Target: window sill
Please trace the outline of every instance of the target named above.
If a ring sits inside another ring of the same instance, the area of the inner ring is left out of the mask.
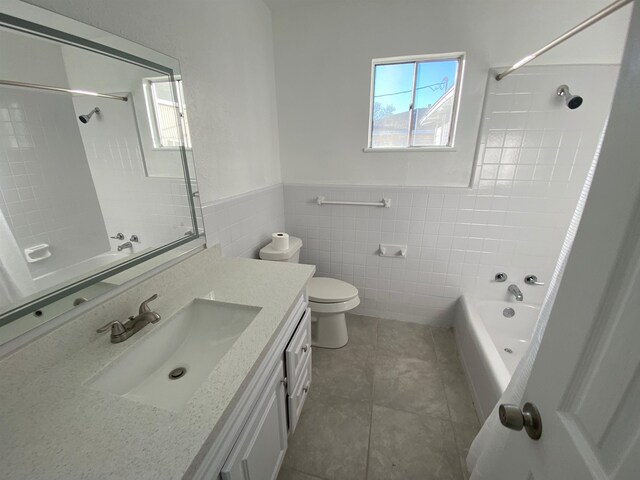
[[[152,150],[155,151],[169,151],[176,152],[174,151],[179,151],[182,149],[179,147],[152,147]],[[192,151],[192,148],[186,148],[185,146],[185,151]]]
[[[366,147],[361,150],[365,153],[395,153],[418,152],[422,153],[431,152],[455,152],[457,148],[453,147],[446,147],[417,147],[395,148],[376,148]]]

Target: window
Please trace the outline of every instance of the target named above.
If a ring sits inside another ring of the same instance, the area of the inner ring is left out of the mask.
[[[182,133],[184,131],[184,148],[192,149],[182,84],[182,80],[177,77],[174,83],[167,77],[147,78],[144,86],[147,110],[153,143],[155,149],[163,149],[174,150],[183,146]],[[171,84],[175,83],[175,93]]]
[[[452,148],[459,100],[462,69],[464,57],[462,53],[453,54],[374,59],[372,63],[372,78],[369,137],[368,150],[402,150],[437,148]]]

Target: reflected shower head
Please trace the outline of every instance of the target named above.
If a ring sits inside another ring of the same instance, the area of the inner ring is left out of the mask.
[[[90,121],[91,117],[95,114],[100,114],[100,109],[96,106],[92,111],[85,115],[81,115],[78,117],[80,121],[84,124],[86,124]]]
[[[557,90],[557,95],[564,98],[565,102],[569,109],[576,109],[581,106],[583,102],[583,98],[578,95],[573,95],[571,94],[567,85],[560,85]]]

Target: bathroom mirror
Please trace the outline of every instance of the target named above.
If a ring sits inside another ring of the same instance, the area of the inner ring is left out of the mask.
[[[151,268],[157,267],[204,244],[181,76],[177,60],[89,26],[15,0],[0,0],[0,344],[127,282]]]

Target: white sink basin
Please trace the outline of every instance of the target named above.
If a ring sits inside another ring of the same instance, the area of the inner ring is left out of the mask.
[[[113,393],[132,400],[179,412],[258,313],[261,308],[202,299],[196,299],[169,319],[163,320],[149,336],[135,345],[87,382],[90,388]],[[176,369],[186,369],[182,375]],[[176,378],[170,378],[171,371]]]

